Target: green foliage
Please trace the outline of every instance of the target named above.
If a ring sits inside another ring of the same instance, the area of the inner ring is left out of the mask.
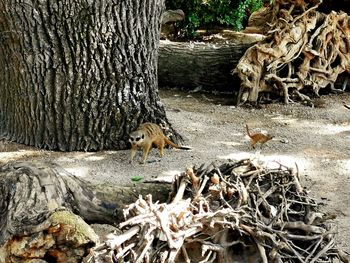
[[[208,29],[218,27],[228,27],[238,31],[242,29],[244,21],[248,16],[251,13],[263,6],[265,0],[192,0],[166,0],[166,9],[182,9],[185,13],[185,19],[180,26],[182,28],[183,32],[186,37],[195,37],[195,31],[199,28]]]

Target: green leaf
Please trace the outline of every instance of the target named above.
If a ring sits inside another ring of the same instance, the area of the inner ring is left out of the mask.
[[[131,179],[132,181],[136,182],[141,180],[145,177],[141,176],[132,176]]]

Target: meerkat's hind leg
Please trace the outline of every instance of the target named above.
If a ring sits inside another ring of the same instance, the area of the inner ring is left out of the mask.
[[[165,144],[164,140],[158,140],[154,142],[154,143],[158,149],[159,151],[160,157],[163,157],[164,155],[164,148]]]

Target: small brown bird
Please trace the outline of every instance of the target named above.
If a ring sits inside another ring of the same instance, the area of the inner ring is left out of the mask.
[[[250,138],[251,140],[251,144],[254,149],[255,149],[255,145],[258,143],[262,144],[261,145],[265,143],[275,137],[269,134],[257,133],[250,133],[249,129],[248,124],[246,124],[246,128],[247,134]]]
[[[144,163],[148,156],[153,144],[156,145],[159,150],[161,158],[164,155],[163,150],[165,145],[167,144],[173,147],[179,149],[188,150],[192,149],[190,147],[180,146],[176,144],[171,141],[166,137],[161,129],[157,124],[151,123],[143,123],[136,130],[131,133],[129,137],[129,141],[131,144],[131,162],[136,154],[137,148],[143,148],[143,155],[141,163]]]

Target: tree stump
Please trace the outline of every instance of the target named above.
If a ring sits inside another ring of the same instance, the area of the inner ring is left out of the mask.
[[[32,162],[14,162],[0,167],[0,263],[16,262],[15,258],[23,260],[40,259],[57,262],[79,262],[89,252],[89,248],[99,241],[97,236],[87,223],[102,223],[115,224],[123,219],[122,210],[125,204],[133,203],[140,194],[145,195],[151,192],[155,199],[159,198],[162,203],[167,200],[171,185],[147,184],[147,188],[143,183],[133,187],[103,186],[95,186],[70,174],[60,167],[52,163]]]

